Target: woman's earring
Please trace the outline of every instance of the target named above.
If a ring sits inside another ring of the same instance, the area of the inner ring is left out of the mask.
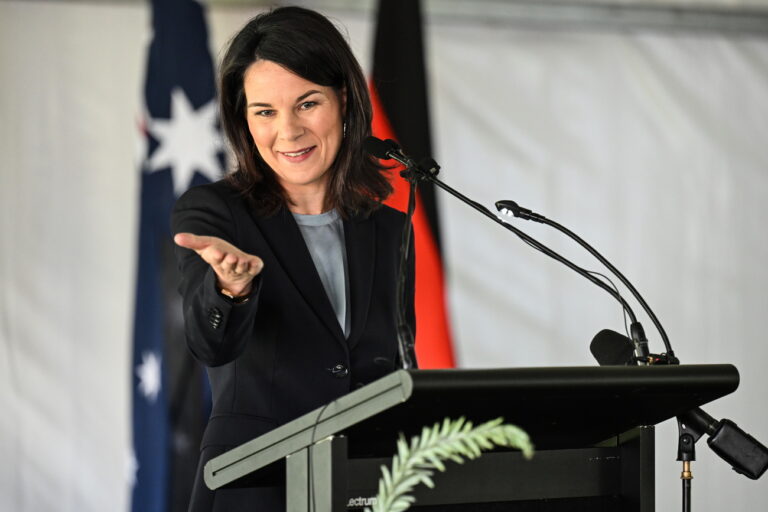
[[[343,139],[346,135],[346,126],[347,128],[346,122],[343,122]]]

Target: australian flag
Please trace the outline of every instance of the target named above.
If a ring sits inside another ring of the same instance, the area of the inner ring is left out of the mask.
[[[145,85],[145,109],[141,120],[142,146],[138,273],[137,278],[132,371],[133,409],[132,512],[161,512],[186,510],[196,467],[199,442],[208,412],[210,399],[205,376],[189,354],[184,341],[180,300],[176,289],[178,281],[170,229],[170,216],[175,200],[188,187],[217,179],[224,170],[224,153],[216,106],[214,74],[203,7],[193,0],[153,0],[151,5],[153,36],[149,47]]]

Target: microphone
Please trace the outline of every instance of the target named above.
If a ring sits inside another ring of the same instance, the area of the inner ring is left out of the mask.
[[[752,436],[738,427],[737,423],[725,418],[718,421],[701,409],[697,407],[678,416],[678,421],[682,422],[687,428],[696,434],[697,438],[706,433],[708,435],[707,444],[718,456],[729,464],[734,471],[753,480],[759,479],[764,473],[768,467],[768,449]]]
[[[536,213],[529,209],[521,207],[514,201],[510,200],[500,200],[495,203],[497,210],[501,213],[507,215],[511,214],[518,218],[522,218],[525,220],[530,220],[541,223],[545,223],[545,217]]]
[[[608,329],[604,329],[595,336],[590,344],[590,351],[600,366],[611,365],[634,365],[640,362],[652,365],[655,364],[668,364],[669,358],[668,354],[654,354],[646,352],[637,356],[632,355],[637,351],[637,344],[627,337],[622,334]]]
[[[603,329],[595,336],[590,344],[590,351],[600,366],[627,365],[638,364],[634,359],[634,347],[632,342],[625,336],[617,332],[607,329]]]
[[[424,158],[417,164],[414,159],[404,153],[398,143],[390,139],[382,140],[372,136],[368,136],[363,143],[363,149],[368,153],[376,158],[383,160],[387,160],[392,159],[406,167],[400,173],[401,176],[410,182],[428,180],[437,176],[441,167],[431,158]]]
[[[757,440],[728,419],[717,420],[700,408],[696,407],[677,416],[682,432],[690,432],[694,444],[704,433],[708,436],[707,444],[716,454],[732,466],[733,470],[754,480],[759,479],[768,467],[768,449]],[[592,340],[590,350],[600,365],[628,365],[635,348],[633,342],[622,334],[605,329],[599,332]],[[678,456],[678,460],[686,460],[681,451]],[[651,353],[649,357],[661,357]]]
[[[398,144],[394,141],[390,139],[382,140],[372,136],[368,136],[363,142],[363,149],[368,153],[376,158],[384,160],[394,159],[406,167],[411,167],[414,165],[413,160],[404,154]]]

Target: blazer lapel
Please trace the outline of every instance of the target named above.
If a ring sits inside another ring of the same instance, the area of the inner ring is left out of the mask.
[[[283,208],[274,216],[266,218],[253,217],[289,278],[312,309],[340,342],[344,344],[344,335],[310,254],[299,228],[292,215],[287,209]]]
[[[366,218],[354,217],[344,221],[344,225],[350,295],[348,304],[350,308],[351,320],[350,334],[347,341],[351,349],[358,342],[365,325],[371,298],[375,265],[375,241],[376,237],[375,224],[370,216]]]

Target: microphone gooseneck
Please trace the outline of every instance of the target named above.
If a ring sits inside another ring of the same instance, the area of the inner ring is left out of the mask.
[[[637,319],[628,303],[621,297],[619,293],[581,267],[575,264],[516,227],[505,222],[482,205],[470,199],[441,181],[436,176],[440,168],[434,160],[426,159],[419,164],[415,164],[413,159],[404,154],[394,141],[383,141],[374,137],[367,137],[363,148],[373,156],[382,159],[393,159],[401,163],[408,162],[410,166],[401,174],[409,180],[412,190],[416,181],[423,180],[429,181],[489,218],[506,229],[511,231],[529,245],[550,257],[564,264],[601,288],[615,298],[622,306],[632,321],[636,323]]]
[[[496,208],[502,213],[507,215],[511,214],[518,218],[530,220],[550,226],[565,234],[584,248],[606,267],[610,272],[618,278],[632,294],[652,321],[659,333],[665,346],[666,352],[654,360],[649,359],[649,354],[645,334],[641,324],[634,318],[630,329],[638,357],[646,359],[648,363],[680,364],[675,356],[668,337],[664,329],[653,311],[637,290],[622,273],[595,249],[589,244],[569,229],[550,219],[529,209],[521,207],[515,202],[510,200],[502,200],[495,203]]]

